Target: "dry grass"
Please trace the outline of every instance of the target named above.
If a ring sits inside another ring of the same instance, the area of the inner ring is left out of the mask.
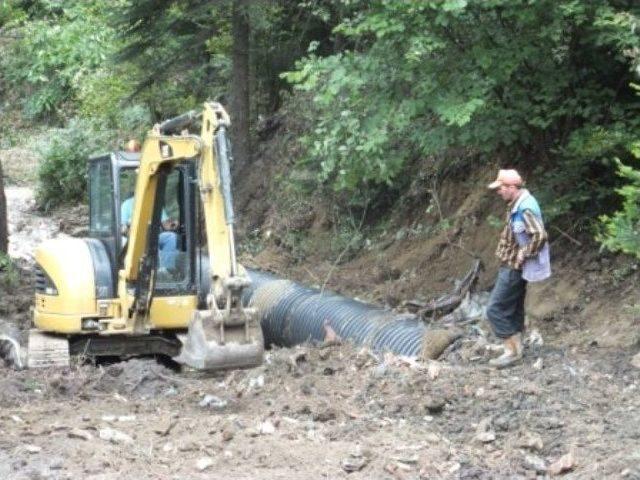
[[[36,180],[39,157],[34,151],[23,147],[14,147],[0,150],[0,159],[5,179],[5,185],[17,185],[21,186],[34,184]]]

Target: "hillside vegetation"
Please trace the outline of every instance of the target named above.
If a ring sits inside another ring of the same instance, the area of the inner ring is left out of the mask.
[[[38,202],[43,209],[82,200],[85,191],[84,162],[89,153],[117,148],[129,137],[141,138],[152,123],[195,107],[208,98],[227,103],[235,124],[236,173],[261,161],[263,139],[276,137],[285,167],[268,179],[268,190],[281,192],[277,201],[304,209],[320,197],[328,224],[345,237],[350,255],[364,247],[366,237],[385,230],[389,218],[417,206],[426,211],[423,228],[435,232],[451,224],[438,193],[444,181],[464,181],[483,167],[517,167],[532,180],[550,223],[571,236],[595,238],[606,248],[639,256],[637,196],[640,189],[637,80],[640,69],[639,7],[633,1],[512,0],[366,1],[203,1],[154,2],[150,0],[84,1],[9,0],[0,6],[0,78],[7,87],[2,95],[2,148],[24,146],[23,130],[45,129],[44,141],[30,147],[39,149]],[[303,223],[285,242],[302,257],[310,226]],[[285,117],[291,133],[284,136],[279,128]]]

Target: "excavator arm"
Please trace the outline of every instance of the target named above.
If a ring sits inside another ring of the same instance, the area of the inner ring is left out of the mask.
[[[264,348],[261,329],[255,311],[242,306],[242,293],[250,284],[248,277],[237,263],[235,250],[233,205],[231,196],[230,153],[227,131],[230,123],[228,115],[219,103],[205,103],[201,114],[190,112],[155,126],[146,139],[142,151],[136,187],[136,200],[133,213],[128,247],[120,282],[121,298],[132,285],[134,294],[127,311],[135,332],[144,333],[149,327],[148,318],[152,300],[157,266],[157,250],[154,246],[154,225],[159,223],[158,193],[161,188],[160,173],[176,163],[195,158],[197,163],[197,181],[203,213],[211,279],[206,309],[194,310],[186,334],[178,336],[183,344],[182,351],[175,359],[179,362],[198,369],[212,370],[251,367],[261,364]],[[201,125],[201,136],[180,133],[174,135],[199,121]]]

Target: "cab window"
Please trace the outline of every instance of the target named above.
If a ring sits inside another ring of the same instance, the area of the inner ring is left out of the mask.
[[[98,237],[113,236],[115,228],[115,223],[113,207],[112,173],[109,158],[103,159],[91,162],[89,176],[90,182],[89,186],[90,206],[90,229],[92,236]]]

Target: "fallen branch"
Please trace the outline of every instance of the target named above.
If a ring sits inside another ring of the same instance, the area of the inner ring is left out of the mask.
[[[566,238],[575,244],[579,246],[580,246],[584,245],[579,241],[571,236],[570,235],[559,228],[555,226],[552,226],[552,228],[559,232],[562,236]]]
[[[425,303],[414,300],[408,301],[404,305],[408,307],[418,308],[418,314],[424,318],[433,318],[448,314],[454,310],[460,305],[467,294],[472,289],[476,282],[483,263],[477,258],[472,267],[456,286],[452,292],[444,295]]]

